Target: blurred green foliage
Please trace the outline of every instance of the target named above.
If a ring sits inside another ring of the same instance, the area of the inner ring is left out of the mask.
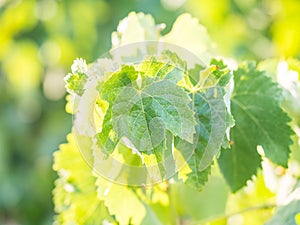
[[[170,26],[179,14],[186,11],[199,18],[200,22],[207,28],[221,53],[227,56],[242,59],[248,58],[258,60],[272,57],[283,58],[300,56],[300,2],[296,0],[216,0],[212,1],[196,0],[89,0],[84,1],[66,0],[0,0],[0,224],[51,224],[53,215],[52,195],[53,183],[55,175],[52,171],[52,153],[60,143],[64,142],[66,134],[71,130],[72,117],[65,112],[65,93],[63,77],[76,57],[82,57],[92,62],[110,48],[110,34],[116,27],[119,21],[131,11],[141,11],[152,14],[157,23],[166,23],[167,27],[163,33],[170,30]],[[181,210],[192,213],[195,208]],[[179,186],[176,191],[182,193]],[[176,201],[181,201],[180,194]],[[178,204],[185,208],[186,204]]]

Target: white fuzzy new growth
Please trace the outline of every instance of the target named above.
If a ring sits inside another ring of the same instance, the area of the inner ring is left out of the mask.
[[[85,60],[81,58],[76,58],[78,59],[75,59],[71,67],[72,73],[84,73],[86,74],[88,69],[87,66],[86,62]]]

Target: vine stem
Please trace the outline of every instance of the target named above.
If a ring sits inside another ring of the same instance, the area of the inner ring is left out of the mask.
[[[269,203],[271,204],[265,204],[249,207],[236,212],[230,213],[223,215],[218,216],[206,219],[196,222],[190,223],[190,225],[200,225],[212,222],[216,220],[227,219],[231,217],[239,214],[243,214],[249,212],[259,210],[264,210],[271,209],[276,207],[278,206],[274,203]]]

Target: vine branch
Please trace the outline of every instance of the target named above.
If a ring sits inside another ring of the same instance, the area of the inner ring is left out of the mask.
[[[214,221],[223,219],[227,219],[231,217],[239,214],[243,214],[249,212],[259,210],[264,210],[271,209],[276,207],[278,206],[274,203],[269,203],[271,204],[264,204],[256,206],[249,207],[236,212],[230,213],[223,215],[218,216],[211,218],[210,218],[196,222],[189,224],[192,225],[197,225],[209,223]]]

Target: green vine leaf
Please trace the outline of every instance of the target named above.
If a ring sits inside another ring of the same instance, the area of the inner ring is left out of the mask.
[[[286,168],[289,156],[289,147],[292,143],[291,136],[293,133],[288,124],[291,120],[286,113],[281,109],[280,104],[282,99],[281,94],[281,89],[266,76],[263,72],[256,70],[255,65],[249,64],[239,68],[234,74],[234,79],[235,87],[231,99],[231,110],[236,122],[235,126],[231,131],[231,140],[234,144],[228,149],[223,149],[218,161],[221,171],[230,187],[234,192],[242,188],[251,177],[256,174],[257,169],[261,167],[261,157],[257,151],[257,146],[261,145],[267,158],[271,160],[275,163]]]
[[[120,225],[137,224],[141,224],[141,223],[146,215],[146,210],[143,204],[139,199],[135,193],[131,188],[117,184],[112,183],[103,179],[99,177],[96,182],[98,195],[99,197],[104,203],[108,210],[110,214],[115,216],[116,219]]]
[[[114,219],[109,214],[103,202],[97,196],[97,188],[95,185],[96,179],[92,174],[92,170],[84,160],[77,148],[74,134],[69,134],[67,138],[69,143],[60,145],[60,150],[54,153],[54,163],[53,167],[59,176],[55,183],[55,187],[53,192],[55,207],[55,212],[59,214],[55,216],[55,223],[53,224],[67,225],[71,223],[84,225],[95,224],[104,219],[113,223]],[[83,138],[86,140],[80,140],[86,143],[86,147],[91,148],[91,140],[88,138]]]
[[[199,59],[205,63],[209,63],[213,55],[213,45],[209,35],[208,34],[206,29],[203,25],[199,24],[198,19],[194,18],[190,15],[186,13],[179,16],[176,21],[175,21],[171,31],[160,39],[163,41],[180,46],[196,55]],[[187,61],[188,64],[192,62]]]
[[[118,24],[117,31],[112,32],[112,47],[114,48],[119,46],[136,42],[139,42],[147,40],[156,40],[159,38],[160,32],[160,30],[164,27],[156,26],[155,22],[153,18],[150,14],[139,13],[131,12],[127,17],[120,21],[119,26]]]
[[[182,76],[182,72],[169,65],[163,65],[152,60],[150,63],[144,62],[141,66],[141,70],[137,71],[132,67],[125,66],[119,71],[113,74],[109,80],[101,88],[100,93],[101,97],[109,103],[109,108],[104,119],[102,132],[99,135],[99,139],[102,146],[108,146],[106,143],[110,134],[114,133],[115,140],[110,142],[115,144],[121,137],[126,137],[137,150],[142,151],[150,151],[156,148],[165,138],[165,134],[168,129],[172,134],[192,143],[196,124],[193,111],[188,107],[191,101],[187,92],[175,84]],[[111,145],[107,152],[112,152],[115,145]],[[139,81],[138,76],[142,79]]]
[[[300,200],[295,200],[284,206],[279,207],[277,211],[271,220],[266,223],[265,225],[278,225],[282,224],[289,225],[296,225],[300,224],[299,218],[300,208]]]
[[[194,142],[194,146],[181,140],[175,142],[176,149],[180,151],[184,158],[187,160],[190,171],[187,175],[186,183],[200,190],[205,182],[207,181],[210,173],[210,168],[214,158],[219,152],[223,143],[226,132],[226,130],[233,126],[234,123],[232,118],[228,111],[224,100],[225,88],[229,81],[231,76],[226,66],[220,61],[212,60],[210,67],[208,69],[204,69],[200,66],[196,66],[190,74],[190,79],[194,86],[190,89],[195,90],[195,87],[200,87],[199,91],[195,93],[191,93],[191,97],[193,102],[193,107],[197,121],[196,131],[197,130]],[[194,149],[193,154],[189,153],[189,149]],[[215,68],[212,71],[211,68]]]

